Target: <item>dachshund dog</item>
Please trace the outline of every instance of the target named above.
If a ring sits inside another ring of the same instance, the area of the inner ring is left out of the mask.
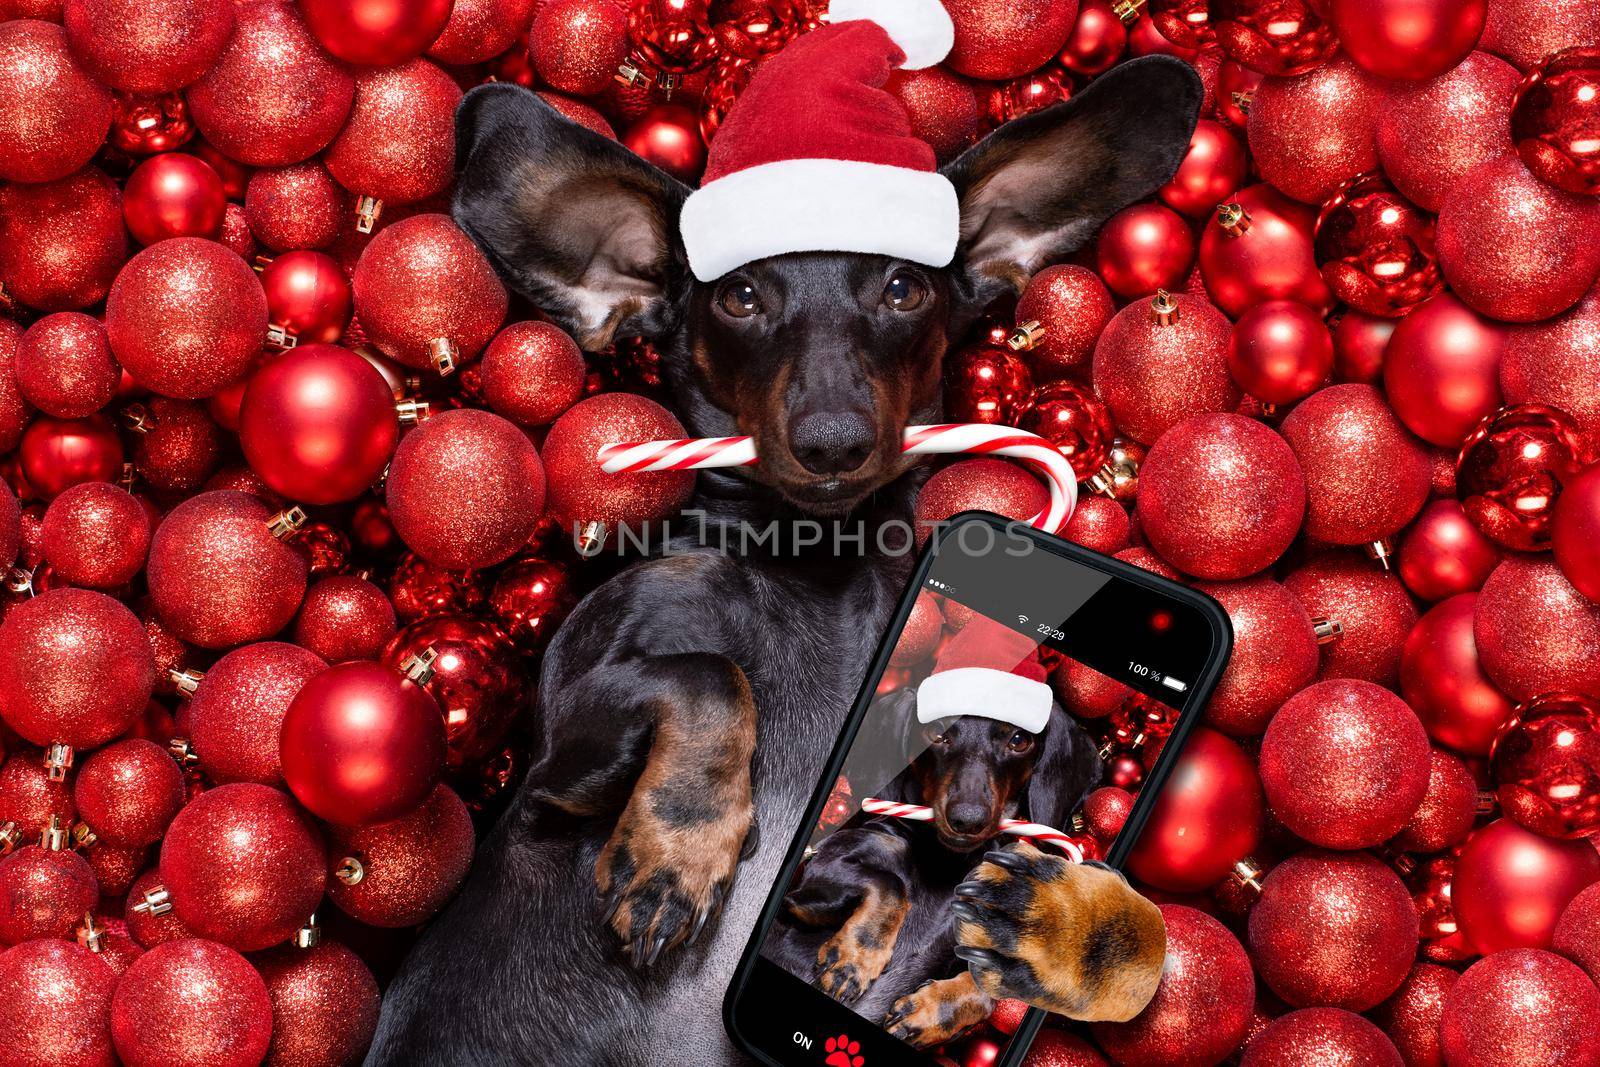
[[[545,653],[534,715],[535,753],[525,783],[483,845],[462,893],[428,928],[388,990],[370,1064],[717,1064],[741,1061],[720,1028],[720,1000],[912,565],[901,538],[879,536],[909,523],[923,472],[900,451],[904,426],[939,421],[943,354],[995,299],[1017,292],[1034,271],[1075,251],[1113,213],[1167,183],[1185,154],[1203,96],[1200,80],[1184,62],[1152,56],[1109,71],[1073,99],[1008,123],[944,168],[961,202],[961,244],[951,265],[937,270],[879,255],[805,252],[759,259],[708,283],[693,278],[675,224],[688,189],[617,144],[562,117],[530,91],[504,84],[473,89],[458,107],[456,219],[509,283],[591,351],[633,334],[653,339],[676,410],[693,436],[754,435],[762,462],[735,472],[701,472],[696,488],[701,528],[597,588],[572,613]],[[774,522],[777,535],[750,540],[746,532]]]

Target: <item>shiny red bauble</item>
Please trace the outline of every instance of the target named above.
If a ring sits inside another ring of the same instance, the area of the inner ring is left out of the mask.
[[[117,95],[113,122],[107,143],[134,157],[141,157],[181,148],[194,138],[196,131],[183,96],[179,91],[153,96]]]
[[[503,631],[525,651],[536,652],[543,649],[579,599],[577,584],[570,568],[560,563],[539,559],[524,559],[507,566],[497,578],[489,596],[489,609]]]
[[[112,1005],[111,1026],[117,1054],[128,1067],[154,1067],[179,1064],[212,1067],[249,1067],[265,1058],[272,1034],[272,1008],[266,985],[255,969],[240,953],[214,941],[191,937],[156,946],[137,958],[118,981]]]
[[[609,474],[601,471],[596,455],[605,444],[683,438],[686,431],[670,411],[650,399],[629,393],[606,393],[585,399],[558,418],[546,436],[543,455],[549,479],[548,513],[569,533],[592,522],[606,525],[600,539],[614,537],[617,524],[640,526],[676,514],[688,501],[696,481],[693,471]]]
[[[1288,196],[1308,203],[1321,204],[1348,180],[1379,168],[1374,131],[1375,115],[1380,103],[1379,84],[1342,54],[1311,73],[1297,77],[1265,79],[1255,93],[1249,109],[1247,126],[1252,156],[1262,177]]]
[[[1093,385],[1120,429],[1138,441],[1152,443],[1176,423],[1200,413],[1232,411],[1240,397],[1226,366],[1226,346],[1231,327],[1224,315],[1203,298],[1178,293],[1130,303],[1111,320],[1096,343],[1093,361]]]
[[[1365,174],[1340,187],[1323,205],[1316,226],[1314,251],[1322,276],[1335,296],[1357,310],[1370,314],[1399,316],[1435,294],[1443,287],[1435,255],[1433,219],[1397,193],[1380,174]]]
[[[443,712],[447,743],[446,770],[453,771],[474,766],[498,747],[525,704],[527,694],[521,656],[505,632],[490,621],[459,616],[437,616],[408,625],[387,643],[378,659],[399,674],[408,662],[431,651],[435,655],[430,676],[423,686]]]
[[[110,1028],[111,1006],[118,976],[95,952],[66,940],[42,939],[23,943],[0,954],[0,986],[8,1006],[10,1039],[14,1042],[14,1062],[32,1061],[68,1067],[101,1067],[115,1062]]]
[[[90,76],[69,49],[68,36],[59,25],[32,19],[19,19],[0,24],[0,179],[31,183],[51,182],[67,176],[88,163],[104,139],[113,117],[112,95],[108,89]]]
[[[1196,892],[1222,881],[1237,861],[1256,849],[1263,829],[1264,801],[1253,761],[1236,743],[1221,734],[1203,727],[1195,729],[1167,780],[1150,817],[1129,858],[1129,869],[1141,882],[1173,892]]]
[[[251,960],[263,978],[272,1004],[274,1022],[269,1062],[306,1067],[352,1063],[362,1059],[376,1030],[380,1001],[378,984],[362,958],[348,948],[325,937],[310,949],[283,945]]]
[[[1046,438],[1059,448],[1079,478],[1090,477],[1107,461],[1115,436],[1115,430],[1105,408],[1087,387],[1063,380],[1048,383],[1033,390],[1014,411],[1010,422],[1019,428]]]
[[[323,161],[340,185],[352,192],[394,204],[423,200],[447,190],[454,175],[454,111],[462,96],[459,86],[446,72],[426,59],[417,58],[397,67],[368,68],[357,75],[354,99],[346,124],[323,155]]]
[[[251,377],[240,411],[239,434],[241,446],[252,467],[272,489],[286,498],[310,504],[328,504],[351,500],[367,490],[380,478],[400,438],[392,391],[373,365],[349,350],[326,344],[303,345],[270,360]]]
[[[955,41],[946,63],[953,71],[970,77],[991,80],[1003,80],[1016,77],[1043,65],[1063,46],[1077,18],[1078,0],[1031,0],[1001,7],[965,0],[951,0],[947,7],[955,27]]]
[[[33,939],[70,937],[82,916],[95,906],[99,895],[98,886],[89,864],[75,852],[29,844],[0,860],[0,893],[8,905],[0,917],[0,943],[10,945]]]
[[[1057,59],[1065,69],[1079,75],[1092,76],[1108,69],[1120,58],[1127,43],[1128,33],[1127,28],[1105,0],[1081,0],[1079,7],[1078,18]]]
[[[1018,322],[1038,322],[1044,331],[1028,351],[1029,357],[1039,369],[1060,370],[1081,365],[1089,360],[1096,340],[1116,310],[1105,284],[1094,271],[1077,265],[1061,264],[1046,267],[1032,276],[1017,303],[1016,318]]]
[[[182,771],[166,750],[151,741],[131,737],[100,749],[83,762],[73,779],[73,793],[79,816],[103,842],[119,848],[137,848],[157,843],[184,802],[185,792]]]
[[[1337,40],[1323,10],[1308,0],[1212,0],[1209,20],[1217,41],[1230,58],[1247,68],[1262,74],[1278,76],[1303,74],[1322,65],[1337,48]]]
[[[350,661],[325,670],[302,686],[285,715],[280,738],[281,773],[298,800],[320,818],[341,826],[367,826],[391,820],[416,808],[429,795],[443,767],[447,737],[440,707],[426,691],[399,672],[371,661]]]
[[[1240,578],[1260,571],[1277,559],[1294,539],[1305,510],[1304,481],[1293,453],[1284,439],[1259,422],[1231,414],[1207,414],[1185,420],[1159,439],[1141,466],[1137,516],[1154,551],[1181,570],[1208,579]]]
[[[170,152],[151,157],[134,169],[124,188],[124,217],[130,232],[138,242],[147,246],[172,237],[194,237],[215,239],[221,231],[226,201],[221,179],[209,164],[194,156],[179,152]]]
[[[543,425],[551,422],[582,398],[586,367],[582,352],[569,336],[551,323],[535,321],[510,323],[496,335],[485,350],[479,370],[485,402],[492,410],[523,426]]]
[[[1258,578],[1243,581],[1209,584],[1199,587],[1223,606],[1232,624],[1234,644],[1228,665],[1206,708],[1206,721],[1215,728],[1236,736],[1260,735],[1277,708],[1316,677],[1319,661],[1317,638],[1306,609],[1290,591],[1271,579]]]
[[[13,365],[17,386],[26,400],[49,415],[69,419],[84,418],[105,407],[116,394],[122,373],[111,353],[105,329],[96,318],[77,312],[59,312],[37,320],[17,341]]]
[[[1600,857],[1590,841],[1561,841],[1536,834],[1504,817],[1474,832],[1460,853],[1452,891],[1453,904],[1462,931],[1474,950],[1484,955],[1510,948],[1548,948],[1562,912],[1576,895],[1600,879]]]
[[[350,282],[336,260],[320,251],[296,250],[277,256],[260,269],[260,279],[267,301],[270,324],[282,330],[292,344],[332,344],[343,335],[350,321],[352,310],[352,295]]]
[[[1394,992],[1411,968],[1418,945],[1419,925],[1409,892],[1397,874],[1367,853],[1309,850],[1284,860],[1268,874],[1248,921],[1248,942],[1260,976],[1273,991],[1293,1006],[1328,1005],[1361,1012],[1374,1007]]]
[[[1334,366],[1333,337],[1316,310],[1294,301],[1269,301],[1250,308],[1236,322],[1228,345],[1228,366],[1235,381],[1245,393],[1268,404],[1291,403],[1306,396],[1326,382]]]
[[[299,6],[310,28],[324,48],[340,59],[353,64],[384,67],[400,64],[419,55],[430,46],[444,28],[451,12],[451,0],[304,0]]]
[[[12,606],[0,627],[0,684],[7,696],[0,709],[7,726],[39,746],[56,742],[79,748],[99,746],[126,731],[148,702],[155,683],[155,662],[139,619],[119,601],[99,592],[59,587]]]
[[[1555,511],[1566,485],[1574,481],[1594,455],[1571,418],[1561,411],[1542,404],[1523,404],[1503,409],[1482,420],[1462,444],[1456,470],[1456,495],[1468,517],[1484,534],[1502,546],[1521,551],[1549,548]]]
[[[1410,430],[1430,443],[1456,449],[1483,418],[1501,406],[1499,371],[1508,333],[1503,327],[1482,317],[1451,294],[1440,294],[1411,310],[1398,323],[1384,356],[1384,385],[1391,407]]]
[[[1566,483],[1556,508],[1551,530],[1551,544],[1556,562],[1566,577],[1576,589],[1591,600],[1600,602],[1600,554],[1596,553],[1595,546],[1600,543],[1600,468],[1590,467],[1573,480]]]
[[[683,182],[692,184],[698,181],[706,162],[706,145],[699,130],[699,114],[686,106],[668,103],[653,106],[621,132],[620,139],[625,146],[645,160]]]
[[[1531,70],[1520,87],[1512,110],[1511,133],[1520,157],[1535,176],[1554,187],[1576,194],[1600,194],[1600,43],[1592,43],[1587,47],[1570,48],[1545,59]]]
[[[128,240],[123,222],[120,190],[110,178],[91,166],[66,178],[42,185],[11,184],[0,188],[0,274],[10,295],[27,306],[45,311],[85,308],[103,299],[128,254]]]
[[[1320,311],[1332,306],[1333,298],[1318,269],[1313,253],[1314,209],[1292,201],[1269,186],[1260,184],[1239,191],[1219,207],[1201,235],[1198,260],[1207,293],[1225,313],[1237,317],[1254,305],[1269,300],[1294,300]]]
[[[1215,34],[1210,22],[1209,5],[1205,0],[1154,0],[1148,6],[1148,13],[1154,27],[1160,35],[1177,47],[1187,49],[1198,49],[1214,40]]]
[[[1122,298],[1147,296],[1159,289],[1178,288],[1190,269],[1196,250],[1194,234],[1182,217],[1172,210],[1158,204],[1140,204],[1124,209],[1111,217],[1101,229],[1096,248],[1097,271],[1108,287]]]
[[[1472,592],[1481,587],[1500,560],[1501,552],[1469,519],[1459,503],[1454,500],[1436,500],[1425,507],[1406,534],[1398,553],[1397,572],[1410,591],[1424,600],[1438,601],[1459,593]]]
[[[308,590],[294,628],[294,642],[328,662],[341,662],[352,659],[375,659],[397,628],[395,610],[385,593],[370,581],[354,575],[334,575],[317,582]]]
[[[1315,1007],[1289,1012],[1270,1021],[1249,1040],[1240,1063],[1243,1067],[1355,1067],[1402,1067],[1406,1063],[1383,1031],[1361,1016],[1338,1008]]]
[[[327,668],[326,661],[311,651],[285,642],[267,641],[244,645],[219,658],[206,672],[192,695],[187,712],[189,739],[200,766],[210,781],[218,783],[247,782],[278,786],[282,781],[278,738],[288,707],[305,683]]]
[[[1475,615],[1475,636],[1486,673],[1511,697],[1524,701],[1547,692],[1574,691],[1600,696],[1600,606],[1580,595],[1551,560],[1513,554],[1500,563],[1480,592]]]
[[[1440,1023],[1441,1045],[1447,1062],[1464,1064],[1533,1063],[1545,1064],[1593,1062],[1600,1059],[1600,993],[1579,967],[1555,954],[1528,948],[1495,953],[1469,967],[1447,995]]]
[[[1240,188],[1247,172],[1246,152],[1239,139],[1222,123],[1209,119],[1200,119],[1191,138],[1188,151],[1173,178],[1157,194],[1169,206],[1191,217],[1203,217]]]
[[[1588,696],[1555,693],[1543,696],[1519,707],[1511,720],[1505,723],[1493,747],[1490,770],[1503,813],[1542,836],[1569,839],[1600,834],[1600,701]]]
[[[439,911],[465,878],[472,860],[475,839],[470,813],[459,797],[446,786],[440,785],[413,811],[393,821],[362,828],[330,827],[328,846],[328,863],[342,873],[329,881],[328,896],[336,906],[359,921],[376,927],[397,928],[415,925]]]
[[[1015,422],[1018,408],[1028,397],[1033,388],[1032,375],[1023,357],[1005,346],[992,343],[980,343],[947,356],[945,368],[945,413],[955,421],[1010,425]]]
[[[580,97],[598,94],[608,86],[628,53],[627,16],[625,7],[610,0],[550,0],[540,5],[529,32],[529,53],[531,61],[540,78],[556,89]]]
[[[87,482],[112,481],[122,472],[124,453],[118,433],[103,416],[96,415],[83,419],[61,420],[45,417],[36,418],[22,435],[18,455],[27,484],[42,498],[50,500],[72,486]]]
[[[1365,71],[1380,78],[1413,81],[1426,80],[1451,70],[1475,47],[1484,28],[1489,0],[1328,0],[1329,15],[1345,52]]]

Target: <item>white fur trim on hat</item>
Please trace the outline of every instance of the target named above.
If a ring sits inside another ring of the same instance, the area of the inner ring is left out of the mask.
[[[955,190],[944,175],[888,165],[833,159],[792,159],[763,164],[729,173],[691,193],[681,210],[680,229],[691,270],[705,283],[749,262],[769,256],[806,251],[877,254],[901,258],[932,267],[944,267],[954,258],[961,216]]]
[[[872,21],[882,27],[907,57],[901,69],[915,70],[930,67],[942,61],[949,54],[954,42],[954,27],[948,12],[940,0],[832,0],[829,11],[829,23],[834,24],[858,20]]]
[[[919,684],[917,692],[917,720],[923,723],[954,716],[978,716],[1009,723],[1034,734],[1042,732],[1048,724],[1053,697],[1052,690],[1047,683],[997,669],[982,667],[963,667],[931,674]]]

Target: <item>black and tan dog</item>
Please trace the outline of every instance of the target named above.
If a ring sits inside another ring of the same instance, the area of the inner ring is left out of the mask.
[[[954,263],[940,270],[868,254],[802,253],[760,259],[707,284],[690,276],[674,223],[688,190],[618,145],[564,119],[525,89],[497,84],[469,92],[457,114],[459,178],[454,215],[509,282],[592,350],[634,333],[655,339],[679,415],[694,436],[754,434],[762,463],[739,473],[703,472],[696,492],[711,544],[636,565],[588,596],[548,648],[540,678],[536,759],[513,805],[487,839],[463,892],[427,931],[389,990],[369,1063],[697,1064],[738,1062],[720,1027],[720,999],[910,568],[897,537],[880,546],[878,531],[909,520],[921,475],[899,450],[905,425],[939,421],[941,358],[988,304],[1089,239],[1109,215],[1169,181],[1186,150],[1201,101],[1201,82],[1185,63],[1156,56],[1110,71],[1072,100],[1007,124],[944,169],[961,201],[961,241]],[[994,961],[1046,929],[1089,921],[1044,906],[1057,885],[1088,896],[1083,877],[1054,871],[1015,898],[991,892]],[[723,554],[719,534],[802,516],[819,517],[861,540],[781,536]],[[1024,882],[1016,873],[982,869],[1000,887]]]

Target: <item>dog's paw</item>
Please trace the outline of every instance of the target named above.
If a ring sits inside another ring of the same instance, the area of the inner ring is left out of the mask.
[[[969,975],[959,975],[953,978],[929,981],[912,993],[896,999],[884,1020],[884,1028],[892,1035],[918,1048],[931,1048],[948,1042],[988,1018],[992,1004],[990,998],[979,990]]]
[[[860,1054],[860,1044],[852,1039],[845,1033],[826,1039],[824,1047],[825,1054],[824,1067],[863,1067],[865,1060]]]
[[[817,981],[818,987],[836,1001],[846,1005],[852,1004],[861,997],[880,974],[887,963],[888,953],[864,953],[850,944],[849,939],[841,935],[836,935],[824,944],[818,954],[819,975]]]
[[[993,998],[1013,997],[1065,1016],[1086,1021],[1127,1021],[1147,1005],[1159,983],[1165,952],[1164,926],[1157,907],[1132,889],[1120,874],[1099,864],[1079,864],[1021,842],[988,854],[970,879],[956,888],[957,945],[954,954],[967,962],[975,982]]]

